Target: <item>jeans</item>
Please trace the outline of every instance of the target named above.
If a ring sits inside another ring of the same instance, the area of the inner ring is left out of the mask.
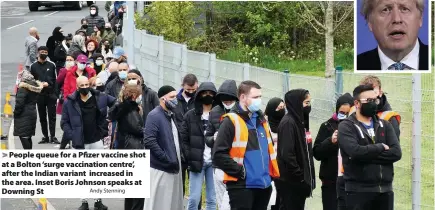
[[[211,162],[207,163],[205,161],[202,169],[201,173],[189,172],[189,197],[188,204],[186,210],[197,210],[201,198],[202,186],[205,177],[206,191],[206,210],[216,210],[216,196],[214,184],[213,169]]]

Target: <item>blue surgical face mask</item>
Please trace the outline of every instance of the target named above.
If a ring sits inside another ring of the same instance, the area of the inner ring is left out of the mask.
[[[338,113],[337,115],[337,119],[342,120],[346,119],[347,117],[348,116],[342,113]]]
[[[250,100],[252,101],[250,105],[247,107],[250,112],[253,113],[259,111],[261,108],[261,98],[256,98],[258,99],[254,99]]]
[[[125,80],[127,77],[127,72],[125,71],[120,71],[119,74],[119,76],[121,80]]]
[[[178,103],[178,102],[177,98],[175,98],[171,100],[165,100],[165,103],[166,107],[169,111],[173,111],[176,107]]]

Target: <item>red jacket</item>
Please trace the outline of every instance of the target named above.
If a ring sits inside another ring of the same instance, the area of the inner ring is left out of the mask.
[[[77,87],[76,81],[77,77],[76,73],[77,67],[76,65],[67,70],[66,76],[64,82],[63,88],[64,94],[64,100],[66,100],[68,96],[76,91]],[[96,71],[92,68],[88,66],[87,65],[84,71],[84,76],[86,76],[89,78],[96,76]]]

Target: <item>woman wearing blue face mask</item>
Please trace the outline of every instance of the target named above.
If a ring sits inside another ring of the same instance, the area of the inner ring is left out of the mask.
[[[338,172],[338,158],[337,160],[339,146],[337,140],[337,132],[339,121],[346,119],[351,107],[353,104],[353,98],[348,92],[337,99],[335,112],[329,120],[321,124],[320,128],[313,147],[313,154],[316,159],[321,162],[319,177],[322,181],[322,201],[324,210],[333,209],[337,209],[337,200],[336,183]]]

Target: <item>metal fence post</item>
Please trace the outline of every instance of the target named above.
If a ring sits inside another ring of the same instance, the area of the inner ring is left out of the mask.
[[[335,99],[338,99],[338,98],[343,92],[343,70],[342,66],[338,66],[336,67],[335,82]],[[333,100],[335,101],[337,100]]]
[[[215,53],[211,53],[210,55],[209,68],[209,81],[215,83],[216,81],[216,55]]]
[[[285,76],[284,79],[283,90],[284,94],[288,92],[290,89],[290,87],[289,70],[287,69],[283,71]]]
[[[159,66],[158,71],[159,73],[159,77],[158,75],[159,80],[158,82],[159,88],[163,86],[164,68],[164,38],[163,36],[159,36],[159,41],[158,45],[159,49],[158,54]]]
[[[127,1],[128,10],[127,11],[127,21],[123,21],[127,24],[123,28],[125,32],[124,35],[124,44],[126,39],[127,41],[127,49],[126,49],[128,57],[128,62],[135,65],[134,57],[134,32],[135,28],[134,17],[134,1]]]
[[[412,141],[412,202],[412,210],[420,210],[421,204],[421,136],[422,132],[421,119],[422,93],[421,88],[421,74],[413,74],[412,93],[412,98],[413,118]]]
[[[243,69],[243,80],[249,80],[250,76],[250,64],[248,63],[244,63],[243,66],[244,64]]]

